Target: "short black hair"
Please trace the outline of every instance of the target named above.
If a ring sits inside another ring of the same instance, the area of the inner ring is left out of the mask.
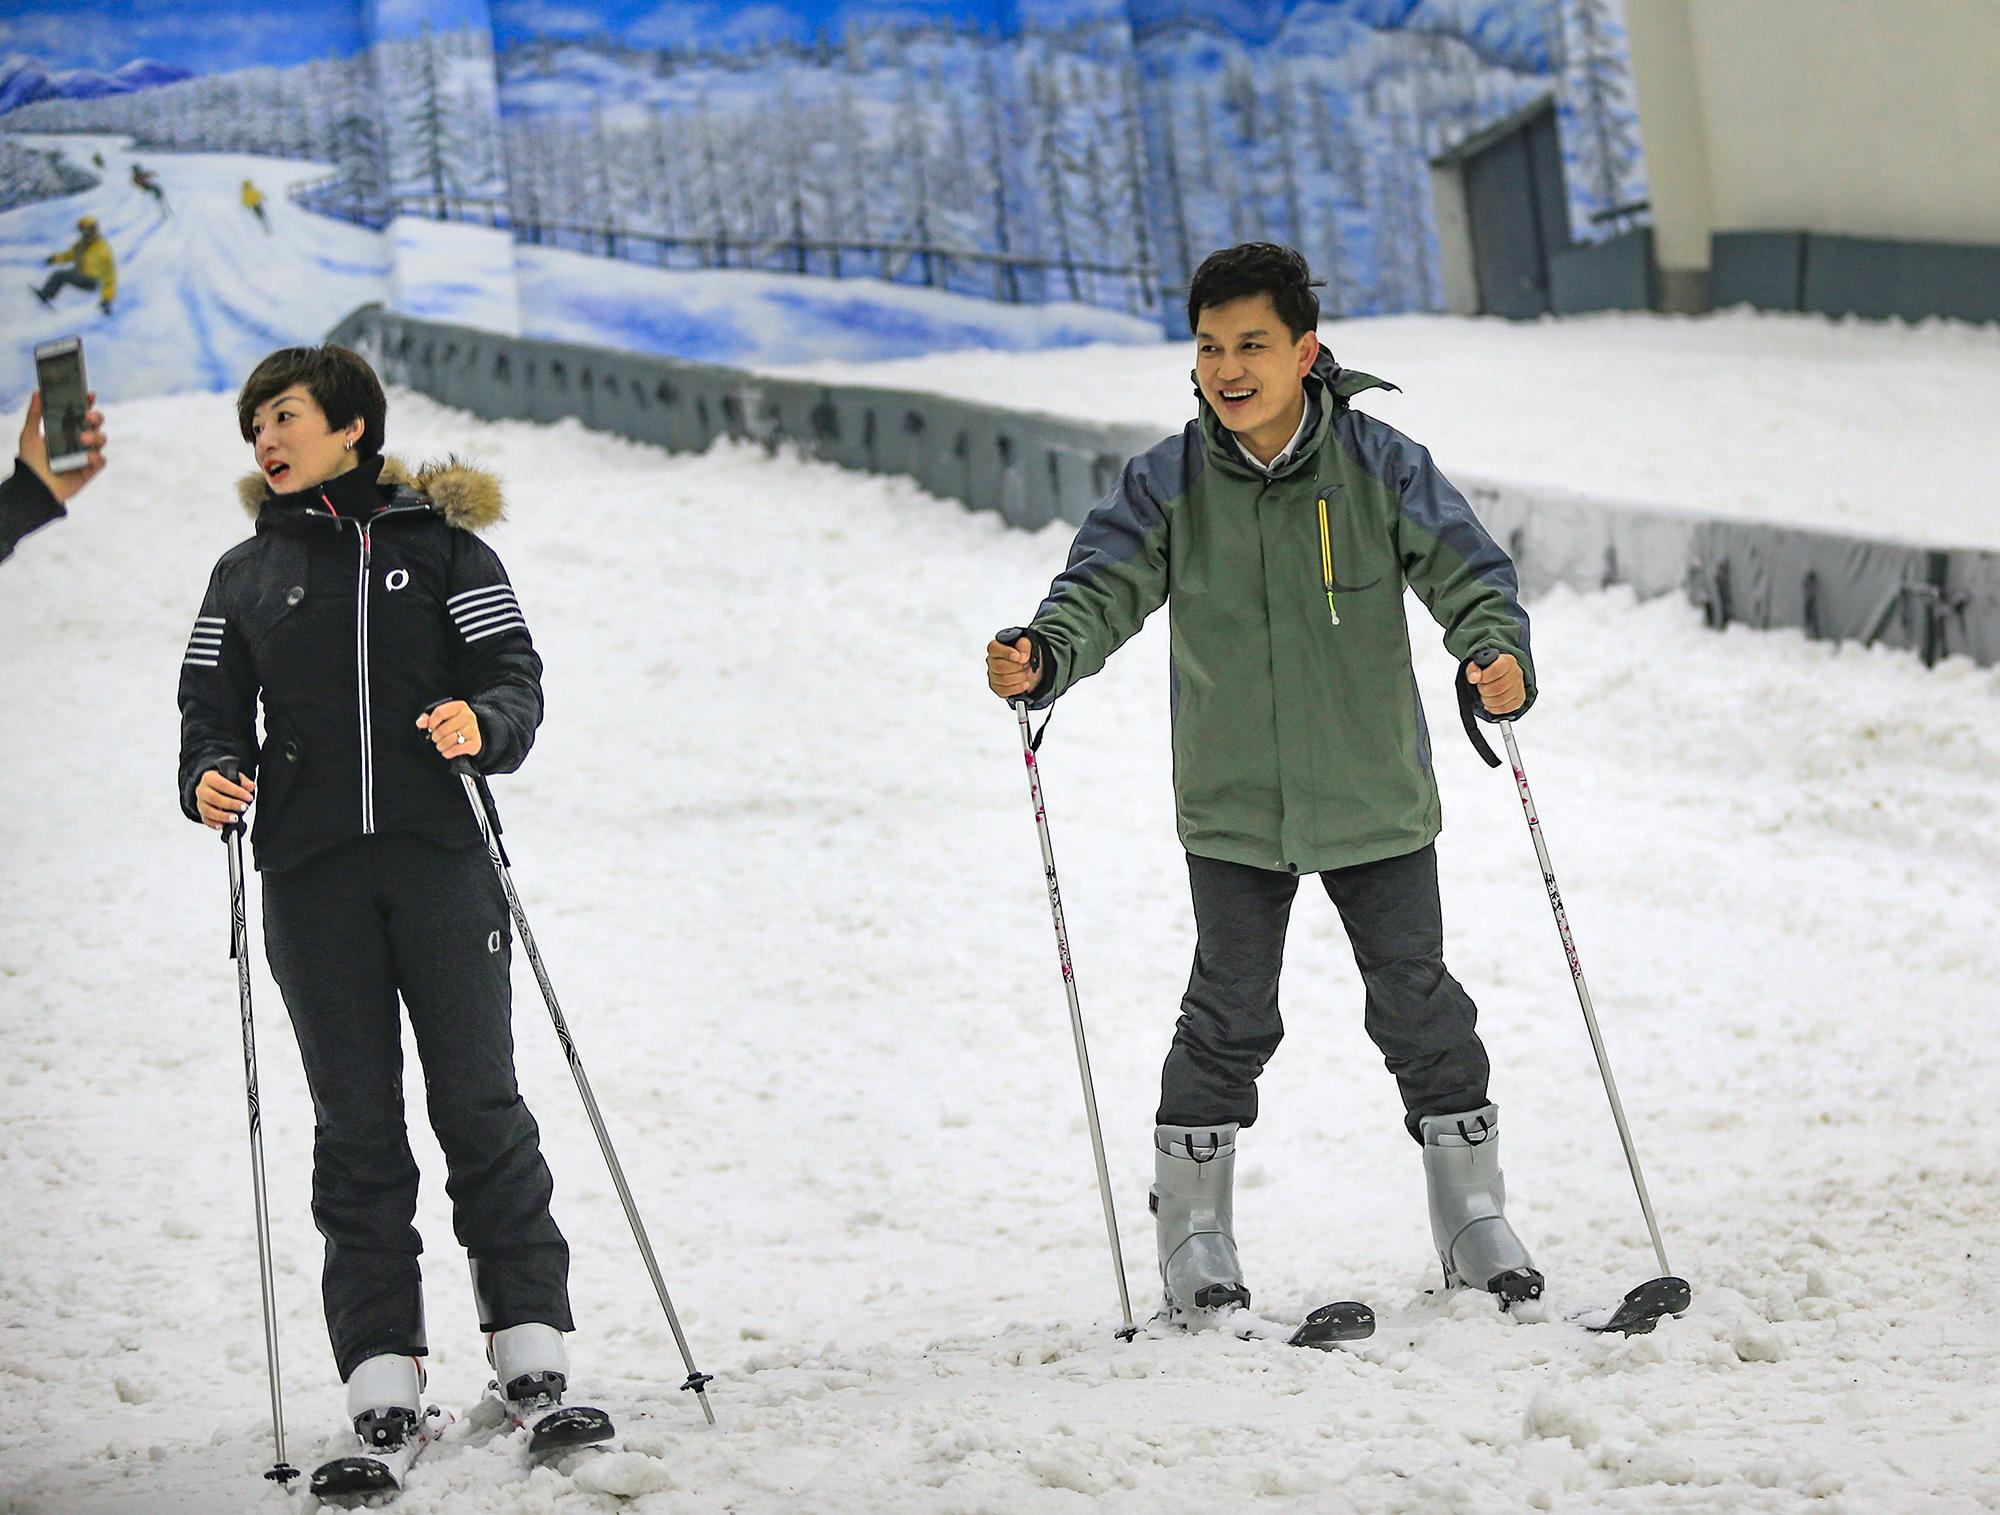
[[[1293,248],[1266,242],[1247,242],[1211,253],[1197,268],[1189,285],[1187,312],[1190,334],[1198,329],[1200,310],[1258,294],[1268,294],[1295,341],[1318,326],[1320,307],[1314,288],[1324,286],[1324,280],[1313,280],[1305,257]]]
[[[359,417],[365,426],[354,450],[362,459],[379,455],[385,438],[386,396],[374,370],[359,354],[344,346],[328,345],[280,349],[262,360],[246,380],[236,402],[240,432],[246,442],[254,441],[252,425],[255,411],[269,400],[295,386],[305,388],[325,415],[331,429],[340,431]]]

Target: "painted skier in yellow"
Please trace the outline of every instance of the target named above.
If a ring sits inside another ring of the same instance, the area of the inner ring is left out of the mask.
[[[46,261],[50,264],[71,264],[72,268],[59,268],[35,293],[44,304],[53,307],[55,293],[66,285],[97,294],[103,314],[111,314],[117,288],[115,260],[111,248],[100,232],[97,219],[85,215],[77,223],[78,239],[70,248],[50,255]]]
[[[266,198],[262,191],[257,188],[252,180],[247,178],[242,181],[241,194],[241,202],[257,219],[267,235],[272,231],[264,207]]]

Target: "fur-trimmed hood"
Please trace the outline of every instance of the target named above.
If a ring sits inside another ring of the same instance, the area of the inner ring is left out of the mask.
[[[401,459],[384,454],[377,483],[405,488],[431,502],[449,525],[476,532],[500,521],[505,515],[505,503],[498,476],[453,455],[439,461],[425,462],[413,471]],[[239,501],[254,521],[267,503],[275,498],[263,473],[252,471],[238,482]]]

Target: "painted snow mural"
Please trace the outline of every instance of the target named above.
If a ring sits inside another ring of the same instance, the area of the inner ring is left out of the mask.
[[[710,0],[492,0],[382,0],[303,13],[256,1],[188,7],[189,38],[234,20],[234,57],[203,43],[138,59],[76,55],[76,12],[11,14],[1,25],[0,255],[13,268],[5,399],[24,393],[32,342],[81,328],[100,389],[128,393],[231,385],[268,347],[314,337],[363,302],[496,329],[718,361],[758,364],[1185,336],[1179,298],[1191,267],[1213,248],[1256,236],[1300,245],[1325,279],[1328,314],[1354,316],[1442,307],[1428,160],[1546,99],[1557,104],[1573,238],[1602,236],[1601,214],[1646,197],[1620,0],[995,0],[951,6],[855,0],[737,6]],[[85,214],[96,218],[118,261],[118,295],[108,316],[67,291],[46,311],[32,293]]]

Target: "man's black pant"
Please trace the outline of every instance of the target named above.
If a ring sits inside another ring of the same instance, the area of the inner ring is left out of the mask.
[[[326,1243],[322,1298],[341,1377],[370,1355],[426,1353],[417,1232],[413,1226],[419,1177],[404,1125],[398,993],[406,1004],[422,1067],[430,1121],[446,1159],[456,1235],[468,1253],[483,1331],[536,1321],[572,1330],[567,1294],[568,1248],[549,1211],[552,1179],[539,1148],[539,1131],[517,1088],[511,1035],[510,920],[503,893],[483,849],[447,850],[414,835],[392,834],[356,838],[262,882],[266,951],[297,1036],[316,1115],[312,1212]]]
[[[1476,1109],[1487,1103],[1488,1059],[1475,1030],[1476,1006],[1444,967],[1435,850],[1428,846],[1404,856],[1324,873],[1319,877],[1342,917],[1365,986],[1365,1027],[1398,1081],[1411,1134],[1421,1140],[1421,1117]],[[1174,1125],[1253,1124],[1257,1113],[1256,1079],[1283,1037],[1278,991],[1286,929],[1298,881],[1297,875],[1191,855],[1188,862],[1198,938],[1193,970],[1163,1074],[1157,1123]]]
[[[100,287],[97,279],[83,274],[72,268],[58,268],[39,289],[38,293],[45,302],[49,302],[58,291],[65,287],[75,287],[90,293],[96,293]]]

